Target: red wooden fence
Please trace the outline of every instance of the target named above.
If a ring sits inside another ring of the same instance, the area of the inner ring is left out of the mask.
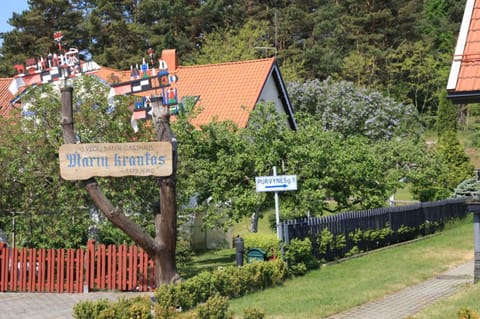
[[[76,293],[95,290],[150,291],[155,288],[154,270],[153,262],[143,250],[134,246],[95,245],[94,241],[89,241],[86,249],[46,249],[24,248],[9,248],[0,242],[0,292],[39,292]]]

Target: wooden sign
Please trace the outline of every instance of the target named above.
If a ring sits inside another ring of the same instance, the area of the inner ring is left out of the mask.
[[[134,143],[104,143],[82,144],[65,144],[61,146],[59,150],[60,168],[61,177],[67,180],[84,180],[96,176],[104,177],[109,176],[113,177],[132,176],[167,176],[171,175],[173,170],[172,163],[172,145],[168,142],[138,142]]]

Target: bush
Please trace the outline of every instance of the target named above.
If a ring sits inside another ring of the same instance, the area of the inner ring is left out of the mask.
[[[480,317],[479,313],[473,310],[467,309],[469,308],[461,308],[457,313],[458,319],[479,319]]]
[[[105,309],[110,306],[110,301],[106,299],[101,299],[96,301],[82,301],[74,305],[73,310],[73,317],[76,319],[87,319],[98,318],[100,313]]]
[[[219,296],[213,296],[208,299],[205,303],[199,305],[197,309],[199,319],[227,319],[232,318],[232,314],[229,310],[228,297]]]
[[[255,308],[249,308],[244,310],[244,319],[264,319],[265,317],[265,313],[263,310]]]
[[[334,236],[329,230],[328,228],[324,228],[321,233],[317,235],[318,254],[320,261],[328,261],[336,259],[344,256],[344,249],[346,246],[346,240],[344,234]]]
[[[159,306],[156,310],[165,313],[169,313],[170,309],[177,309],[188,310],[216,295],[232,298],[236,297],[282,283],[286,276],[286,265],[281,259],[269,262],[257,262],[240,267],[227,267],[219,269],[211,273],[204,272],[183,282],[173,285],[165,285],[156,289],[155,294]]]
[[[137,296],[139,297],[127,298],[119,298],[118,302],[113,302],[103,299],[96,301],[84,301],[76,304],[73,309],[74,314],[73,315],[75,319],[152,319],[151,308],[152,305],[149,296]]]
[[[306,238],[302,240],[298,239],[294,239],[286,246],[285,259],[288,265],[288,270],[289,274],[296,276],[305,274],[309,269],[315,269],[319,267],[319,262],[313,254],[311,242],[309,238]]]

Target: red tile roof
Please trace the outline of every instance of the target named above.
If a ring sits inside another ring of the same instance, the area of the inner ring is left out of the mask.
[[[448,97],[457,103],[467,103],[480,102],[480,0],[467,0],[462,23],[458,38],[454,57],[447,86]]]
[[[176,73],[179,79],[176,86],[180,96],[198,96],[199,100],[195,106],[201,108],[201,112],[193,121],[193,125],[199,125],[207,123],[215,119],[219,121],[230,120],[234,122],[240,127],[246,127],[250,113],[258,101],[262,90],[275,62],[273,58],[269,59],[230,63],[216,64],[202,66],[182,67],[178,68]]]
[[[196,127],[214,120],[220,121],[231,120],[240,127],[246,127],[250,113],[254,108],[259,99],[261,93],[267,80],[276,66],[275,58],[262,59],[236,62],[191,66],[177,66],[175,70],[170,69],[171,63],[167,64],[170,72],[178,77],[178,81],[172,84],[171,88],[176,88],[179,95],[177,100],[181,101],[183,97],[198,97],[199,99],[195,106],[200,112],[192,122]],[[112,84],[106,76],[114,77],[121,82],[130,81],[130,71],[117,71],[103,67],[94,74]],[[161,95],[160,91],[151,90],[139,93],[135,95],[149,96],[153,94]]]
[[[161,58],[167,62],[169,73],[177,76],[179,80],[170,86],[177,89],[179,95],[177,100],[181,101],[183,97],[197,97],[198,101],[195,106],[199,113],[192,123],[197,126],[203,125],[213,120],[221,121],[231,120],[240,127],[246,127],[250,113],[254,108],[269,78],[273,77],[278,91],[278,95],[289,118],[289,122],[292,128],[296,128],[292,109],[287,96],[284,85],[274,58],[226,63],[191,66],[178,66],[178,61],[175,50],[164,50]],[[102,66],[100,69],[90,73],[111,84],[131,81],[131,71],[121,71]],[[135,94],[138,95],[149,96],[153,94],[161,94],[161,91],[151,90]],[[8,85],[13,79],[8,79]],[[11,93],[7,99],[12,99]]]
[[[14,97],[10,92],[9,89],[8,89],[13,79],[14,78],[0,78],[0,116],[5,117],[7,117],[10,113],[13,108],[13,107],[10,102]]]

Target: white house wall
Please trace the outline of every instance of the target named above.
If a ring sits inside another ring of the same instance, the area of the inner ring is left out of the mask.
[[[281,114],[284,115],[286,114],[282,102],[279,97],[280,94],[278,90],[272,75],[271,74],[266,82],[259,99],[259,102],[274,102],[276,110]]]

